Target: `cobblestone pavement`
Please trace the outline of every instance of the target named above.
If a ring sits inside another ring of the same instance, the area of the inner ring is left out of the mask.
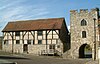
[[[98,60],[95,61],[91,60],[86,63],[87,64],[98,64]]]
[[[2,56],[4,55],[0,56],[0,60],[1,59],[7,60],[13,62],[17,62],[17,64],[85,64],[89,62],[91,60],[87,59],[64,59],[57,57],[51,56],[53,57],[49,56],[39,56],[25,55],[15,55],[11,56],[13,55],[8,56],[10,55],[4,56],[6,55]]]

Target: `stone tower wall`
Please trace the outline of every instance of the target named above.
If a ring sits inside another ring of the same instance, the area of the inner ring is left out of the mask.
[[[89,44],[92,49],[92,57],[94,57],[94,42],[95,38],[94,40],[95,35],[93,34],[95,33],[94,30],[95,32],[94,25],[94,19],[93,21],[94,17],[96,19],[95,23],[96,21],[95,26],[98,25],[98,14],[96,9],[92,9],[89,11],[86,9],[80,9],[79,13],[77,10],[71,10],[70,13],[70,23],[71,21],[70,25],[71,39],[71,49],[72,57],[74,58],[78,58],[79,56],[79,48],[84,44]],[[87,23],[87,25],[85,26],[81,26],[81,22],[84,18],[85,19]],[[82,31],[86,31],[86,38],[82,38]],[[97,36],[96,34],[96,39],[97,40],[98,39]],[[97,34],[98,29],[97,31],[96,29],[96,33]]]
[[[98,23],[98,14],[97,9],[91,9],[90,11],[86,9],[80,9],[80,11],[76,10],[71,10],[70,13],[70,31],[71,35],[70,33],[71,39],[71,49],[67,52],[64,54],[64,57],[79,58],[79,51],[80,47],[84,44],[86,44],[90,45],[90,46],[92,49],[92,58],[94,58],[94,42],[95,38],[94,40],[95,36],[94,33],[95,33],[94,29],[95,31],[94,26],[94,19],[93,21],[94,17],[96,19],[95,24],[97,27]],[[98,33],[97,35],[98,31],[98,28],[96,28],[96,51],[97,49],[97,44],[98,46],[97,42],[98,38]],[[87,24],[86,26],[81,26],[81,22],[83,19],[86,20]],[[86,38],[82,38],[82,31],[86,31]],[[97,54],[97,51],[96,52]]]

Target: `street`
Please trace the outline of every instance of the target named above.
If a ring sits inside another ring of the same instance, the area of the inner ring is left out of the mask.
[[[7,60],[12,62],[16,62],[18,64],[84,64],[89,61],[91,60],[89,59],[63,59],[58,57],[50,56],[40,56],[26,55],[11,55],[13,56],[9,55],[5,56],[4,54],[4,56],[2,55],[1,54],[0,59]]]

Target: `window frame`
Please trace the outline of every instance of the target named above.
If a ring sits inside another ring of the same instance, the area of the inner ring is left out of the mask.
[[[81,22],[81,26],[86,26],[87,24],[86,20],[83,19]]]
[[[8,44],[9,43],[8,40],[4,40],[4,45]]]
[[[43,31],[37,31],[37,35],[40,36],[44,35],[43,34]]]
[[[20,40],[16,40],[16,44],[20,44]]]
[[[32,43],[34,45],[35,44],[34,39]]]
[[[86,38],[86,36],[87,38],[86,31],[82,31],[82,38]]]
[[[42,40],[38,40],[38,44],[42,44]]]
[[[55,49],[55,45],[54,44],[50,44],[52,45],[49,45],[49,49]]]
[[[32,40],[27,40],[27,44],[30,44],[31,46]]]
[[[15,32],[15,36],[20,36],[20,32],[18,31],[19,32]]]

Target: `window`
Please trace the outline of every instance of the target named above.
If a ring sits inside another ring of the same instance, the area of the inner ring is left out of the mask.
[[[60,45],[58,45],[57,48],[60,48]]]
[[[38,40],[38,44],[42,44],[42,40]]]
[[[38,36],[42,36],[43,32],[44,31],[37,31]]]
[[[86,38],[86,31],[82,31],[82,38]]]
[[[8,44],[8,40],[4,40],[4,44]]]
[[[33,46],[34,44],[34,39],[33,41]]]
[[[81,22],[81,26],[86,26],[87,24],[86,20],[83,19]]]
[[[31,44],[31,40],[27,40],[27,43],[30,44]]]
[[[16,44],[20,44],[20,40],[16,40]]]
[[[15,32],[15,36],[20,36],[20,32]]]
[[[55,49],[55,45],[51,44],[53,45],[49,45],[49,49]]]

